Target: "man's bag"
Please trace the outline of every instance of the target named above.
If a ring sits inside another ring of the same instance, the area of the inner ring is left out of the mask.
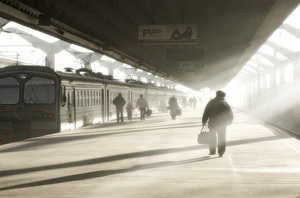
[[[212,134],[206,126],[203,126],[199,134],[198,135],[197,140],[198,144],[208,144],[210,142],[211,138],[211,134]]]
[[[150,109],[149,108],[146,112],[146,116],[151,116],[152,114],[152,110]]]
[[[182,114],[182,111],[179,107],[176,111],[176,115],[179,116],[183,115]]]

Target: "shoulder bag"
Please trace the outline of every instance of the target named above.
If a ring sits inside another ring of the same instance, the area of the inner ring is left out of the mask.
[[[209,127],[203,126],[199,134],[198,135],[197,140],[198,144],[207,144],[209,143],[211,138],[211,134],[208,128]]]

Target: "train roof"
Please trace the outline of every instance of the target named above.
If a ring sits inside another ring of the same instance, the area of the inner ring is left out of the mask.
[[[61,78],[63,80],[71,80],[69,79],[75,80],[89,82],[96,82],[109,85],[120,85],[132,87],[148,88],[157,89],[172,90],[165,87],[158,87],[153,84],[148,83],[144,83],[140,81],[132,80],[126,80],[126,82],[121,81],[114,79],[109,76],[103,75],[100,73],[94,73],[88,70],[85,69],[80,71],[87,71],[82,73],[78,72],[73,73],[63,72],[57,72],[57,73]]]
[[[48,67],[42,66],[28,65],[24,66],[26,65],[12,65],[14,66],[9,66],[2,68],[0,68],[0,72],[17,71],[40,71],[50,73],[56,74],[56,72],[52,69]]]
[[[2,68],[0,68],[0,73],[2,72],[17,71],[39,71],[43,72],[50,73],[57,75],[62,79],[60,80],[71,80],[69,79],[88,82],[96,82],[104,84],[115,85],[125,85],[131,87],[150,88],[155,89],[166,90],[170,90],[174,91],[175,90],[171,89],[164,87],[158,87],[151,83],[146,83],[139,81],[130,79],[125,82],[119,81],[120,80],[113,79],[113,77],[108,75],[104,75],[100,73],[95,73],[90,70],[84,68],[78,70],[77,69],[75,73],[67,72],[63,72],[57,71],[57,72],[50,68],[49,67],[32,65],[12,65],[14,66],[9,66]]]
[[[81,81],[92,82],[96,82],[106,84],[124,85],[131,86],[140,86],[138,87],[145,86],[145,85],[140,84],[136,84],[128,82],[123,82],[106,76],[102,75],[99,73],[92,73],[94,72],[88,73],[73,73],[57,72],[57,73],[61,78],[63,80],[69,80],[69,79]]]

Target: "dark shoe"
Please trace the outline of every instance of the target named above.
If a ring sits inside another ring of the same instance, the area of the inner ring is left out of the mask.
[[[215,153],[214,152],[210,152],[209,155],[215,155]]]
[[[223,157],[223,153],[222,156],[220,153],[219,157]]]

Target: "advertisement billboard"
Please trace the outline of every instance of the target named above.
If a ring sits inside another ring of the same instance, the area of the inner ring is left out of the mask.
[[[197,30],[196,25],[192,25],[180,24],[178,25],[143,25],[139,26],[138,39],[139,44],[197,44]]]

